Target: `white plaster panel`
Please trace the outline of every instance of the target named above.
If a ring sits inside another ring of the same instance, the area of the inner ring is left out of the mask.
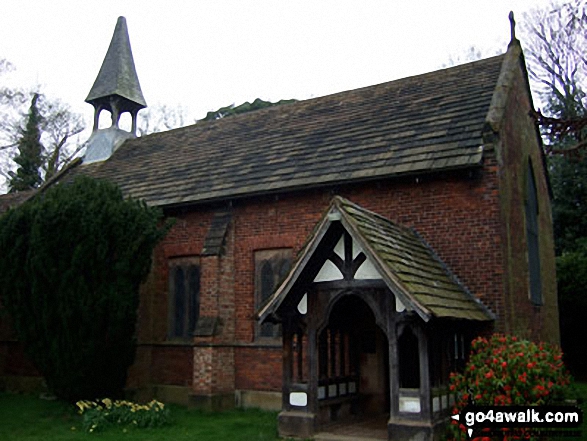
[[[398,312],[402,312],[406,309],[405,306],[397,296],[395,296],[396,310]]]
[[[337,395],[337,385],[335,384],[331,385],[329,385],[328,390],[328,394],[329,398],[336,397]]]
[[[359,244],[353,239],[352,242],[352,256],[353,260],[363,251]]]
[[[420,413],[421,409],[420,400],[418,397],[409,397],[403,396],[405,397],[399,396],[399,411],[409,413]]]
[[[433,403],[433,412],[437,412],[440,411],[440,397],[434,397],[433,400],[432,405]]]
[[[318,399],[321,400],[326,398],[326,388],[325,386],[321,386],[319,387],[318,388]]]
[[[307,312],[307,292],[302,298],[299,303],[297,307],[298,310],[300,314],[305,315]]]
[[[345,383],[341,383],[339,386],[339,391],[341,396],[347,394],[347,384]]]
[[[356,393],[356,383],[354,382],[349,382],[348,387],[348,391],[351,395],[352,394]]]
[[[307,406],[307,394],[304,392],[291,392],[289,398],[290,405],[299,407],[303,407]]]
[[[381,276],[374,266],[371,261],[367,258],[359,268],[355,274],[354,278],[358,280],[380,280]]]
[[[315,276],[314,282],[323,282],[339,280],[343,280],[344,277],[336,265],[329,260],[326,260],[316,277]]]
[[[340,258],[344,260],[345,259],[344,248],[345,248],[344,243],[344,233],[336,245],[334,249],[335,254],[339,256]]]
[[[448,407],[448,397],[447,395],[443,395],[441,398],[442,405],[442,409],[447,409]]]

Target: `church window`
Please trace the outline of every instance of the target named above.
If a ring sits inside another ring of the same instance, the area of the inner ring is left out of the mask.
[[[255,252],[255,301],[257,310],[263,306],[273,294],[279,285],[287,275],[291,267],[292,261],[292,254],[291,249],[275,249],[273,250],[263,250]],[[272,323],[265,323],[257,326],[257,337],[268,338],[276,338],[280,337],[280,326]]]
[[[169,265],[169,337],[173,339],[182,338],[191,338],[196,327],[199,315],[200,293],[200,271],[199,260],[196,258],[182,258],[170,260]]]
[[[528,253],[529,283],[529,294],[531,302],[536,305],[541,305],[543,302],[541,280],[539,241],[538,211],[539,213],[536,183],[531,162],[529,162],[527,174],[525,207],[526,221],[526,233]]]

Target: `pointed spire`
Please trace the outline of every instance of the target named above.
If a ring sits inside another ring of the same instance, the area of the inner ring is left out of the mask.
[[[85,101],[93,105],[95,109],[94,126],[94,132],[98,129],[99,114],[104,109],[110,111],[112,115],[112,126],[117,127],[121,113],[130,112],[132,116],[132,133],[136,133],[136,116],[139,110],[147,106],[141,90],[135,67],[125,18],[119,16],[111,42],[97,77]]]

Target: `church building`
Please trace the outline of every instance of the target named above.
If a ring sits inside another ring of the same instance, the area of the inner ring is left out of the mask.
[[[127,385],[131,397],[184,403],[210,409],[238,406],[279,410],[278,427],[281,436],[311,438],[335,423],[370,421],[389,440],[437,439],[455,401],[448,391],[449,373],[464,366],[472,338],[498,331],[558,344],[559,328],[549,181],[538,128],[530,115],[533,105],[523,53],[512,27],[512,38],[505,54],[433,72],[376,85],[282,105],[140,137],[135,137],[137,114],[146,104],[134,65],[125,18],[120,17],[101,69],[86,100],[95,108],[94,130],[84,157],[59,175],[59,180],[82,174],[115,182],[129,196],[143,200],[177,221],[155,251],[151,274],[142,288],[137,327],[138,347]],[[34,376],[8,332],[0,328],[0,382],[17,376]],[[131,113],[131,132],[118,128],[121,113]],[[105,110],[112,116],[112,127],[99,129],[100,114]]]

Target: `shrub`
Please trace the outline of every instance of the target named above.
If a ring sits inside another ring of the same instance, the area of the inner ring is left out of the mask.
[[[139,298],[138,289],[150,270],[153,247],[167,231],[161,224],[161,213],[139,201],[125,199],[120,189],[113,184],[80,176],[72,182],[59,184],[35,195],[32,199],[0,217],[0,301],[10,315],[19,341],[23,344],[27,354],[45,380],[48,387],[56,396],[71,402],[103,396],[120,396],[125,383],[128,368],[133,362],[135,351],[135,328]]]
[[[508,335],[494,334],[488,339],[480,337],[473,340],[470,357],[462,373],[450,373],[450,389],[456,396],[456,405],[452,413],[457,415],[472,399],[476,405],[537,405],[552,404],[563,400],[569,389],[570,377],[562,360],[562,353],[560,349],[546,343],[536,343]],[[458,440],[462,433],[457,428],[457,424],[455,420],[451,426],[453,434]]]
[[[110,426],[116,425],[123,426],[134,426],[140,428],[151,428],[160,427],[169,423],[170,414],[169,409],[165,407],[163,403],[154,400],[144,405],[137,404],[129,401],[111,400],[106,398],[98,401],[78,401],[76,404],[79,410],[79,414],[83,416],[83,429],[89,432],[95,432],[103,430]]]

